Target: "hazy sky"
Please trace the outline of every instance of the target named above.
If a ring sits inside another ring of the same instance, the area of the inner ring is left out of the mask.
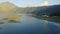
[[[48,4],[46,5],[53,5],[60,4],[60,0],[9,0],[11,2],[20,7],[25,7],[30,6],[28,7],[33,6],[40,6],[46,2],[47,1]],[[0,0],[0,4],[2,2],[6,2],[7,0]]]

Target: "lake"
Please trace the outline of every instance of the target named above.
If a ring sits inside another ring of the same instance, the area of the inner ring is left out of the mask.
[[[0,24],[0,34],[60,34],[60,24],[55,22],[46,21],[46,20],[39,19],[29,16],[26,14],[19,14],[23,17],[22,18],[20,23],[9,23],[7,22]]]

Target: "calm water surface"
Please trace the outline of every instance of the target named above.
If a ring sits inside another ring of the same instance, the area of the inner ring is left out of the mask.
[[[60,24],[52,22],[39,19],[32,17],[28,16],[25,14],[21,14],[22,18],[20,23],[6,23],[8,22],[1,24],[0,25],[0,34],[60,34]]]

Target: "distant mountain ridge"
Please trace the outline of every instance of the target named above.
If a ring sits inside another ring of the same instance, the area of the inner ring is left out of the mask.
[[[0,3],[0,13],[8,13],[9,15],[10,12],[17,13],[28,13],[32,12],[30,13],[41,14],[49,14],[53,12],[57,12],[56,11],[60,12],[60,5],[47,6],[43,6],[35,7],[28,7],[24,8],[18,7],[12,3],[8,2],[3,2],[5,3]]]
[[[49,15],[54,12],[60,12],[60,5],[55,5],[51,6],[48,6],[44,8],[39,7],[41,8],[36,8],[38,9],[32,12],[34,13],[41,14],[45,14]]]

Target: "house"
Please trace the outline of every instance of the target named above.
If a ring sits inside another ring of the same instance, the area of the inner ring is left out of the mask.
[[[47,15],[42,15],[42,16],[46,17],[50,17]]]

